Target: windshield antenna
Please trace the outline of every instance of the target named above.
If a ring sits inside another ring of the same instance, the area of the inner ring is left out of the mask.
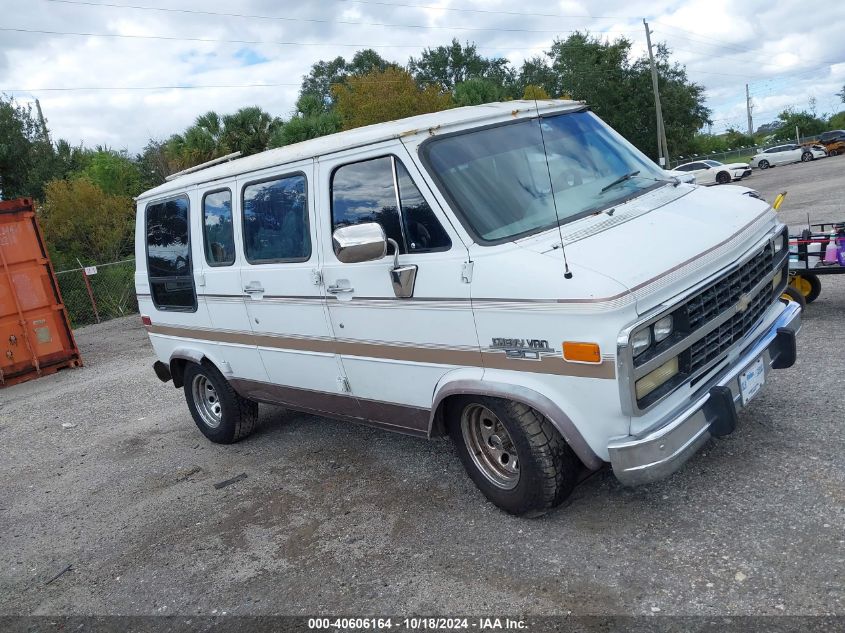
[[[562,234],[561,222],[557,207],[554,188],[551,175],[549,161],[542,126],[542,121],[540,115],[535,91],[534,100],[535,109],[538,119],[538,125],[540,132],[546,166],[548,175],[552,200],[555,211],[556,220],[559,237],[564,263],[565,270],[564,275],[564,279],[570,279],[574,276],[569,268],[565,250],[564,240]]]

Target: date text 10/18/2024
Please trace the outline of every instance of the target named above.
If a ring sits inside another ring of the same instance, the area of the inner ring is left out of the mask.
[[[387,617],[335,618],[308,618],[308,628],[316,630],[388,630],[392,629],[417,630],[476,630],[481,631],[504,630],[524,630],[528,627],[523,620],[508,618],[485,617],[477,618],[417,617],[399,618]]]

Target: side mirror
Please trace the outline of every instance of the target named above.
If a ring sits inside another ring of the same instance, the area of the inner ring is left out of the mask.
[[[339,261],[343,263],[357,263],[377,260],[383,258],[387,253],[387,238],[380,224],[374,223],[365,223],[338,228],[333,232],[332,237],[334,251]]]

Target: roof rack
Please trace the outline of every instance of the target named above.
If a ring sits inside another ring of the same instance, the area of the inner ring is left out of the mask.
[[[241,156],[241,151],[237,151],[226,155],[200,164],[183,170],[170,175],[166,176],[165,180],[170,181],[187,174],[191,173],[210,167],[214,165],[232,160]]]

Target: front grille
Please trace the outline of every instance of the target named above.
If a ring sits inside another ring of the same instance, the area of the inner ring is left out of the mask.
[[[747,334],[762,316],[772,302],[772,288],[767,284],[752,298],[748,307],[744,312],[738,313],[689,348],[688,374],[693,374],[723,353]]]
[[[771,245],[767,244],[761,251],[750,260],[738,268],[712,284],[686,303],[685,307],[687,313],[690,332],[714,318],[736,303],[742,295],[747,293],[753,288],[772,270],[773,256]],[[746,313],[752,309],[750,305]]]

